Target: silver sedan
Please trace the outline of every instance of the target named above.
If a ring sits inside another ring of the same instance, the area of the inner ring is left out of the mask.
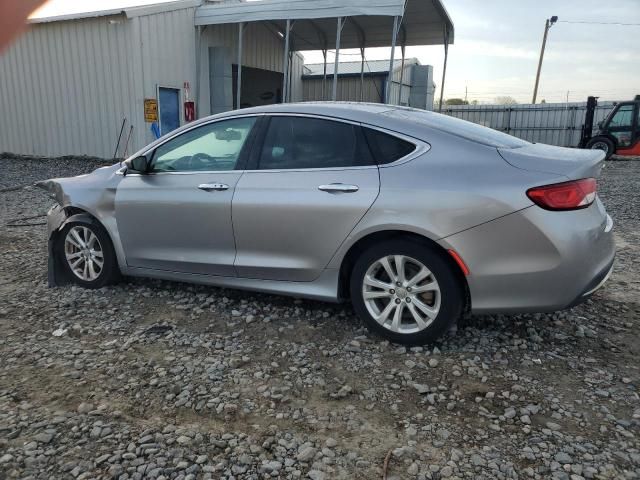
[[[89,175],[41,182],[59,203],[49,213],[49,281],[52,286],[72,282],[88,288],[98,288],[118,280],[120,275],[151,277],[335,301],[350,299],[356,312],[371,329],[397,343],[418,344],[434,340],[464,313],[545,312],[566,308],[583,300],[601,286],[611,272],[615,254],[611,220],[597,194],[597,178],[603,165],[604,153],[532,144],[474,124],[425,111],[371,104],[311,103],[278,105],[230,112],[189,124],[151,144],[121,164],[99,169]]]

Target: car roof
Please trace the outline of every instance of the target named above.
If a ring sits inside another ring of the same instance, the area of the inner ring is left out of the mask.
[[[294,114],[305,114],[331,117],[376,126],[407,135],[429,142],[440,134],[449,135],[471,141],[478,144],[496,148],[517,148],[528,144],[528,142],[492,129],[453,117],[421,109],[375,103],[345,102],[299,102],[255,107],[227,112],[216,118],[244,114],[267,114],[271,113]]]
[[[296,103],[274,104],[229,111],[209,116],[183,126],[168,135],[178,135],[185,131],[212,121],[244,115],[277,114],[303,114],[330,117],[364,124],[395,132],[421,140],[431,144],[443,137],[463,139],[478,144],[495,148],[516,148],[529,143],[501,132],[452,117],[429,111],[412,108],[375,103],[345,102],[298,102]],[[164,136],[138,151],[134,156],[140,155],[166,141]]]
[[[337,102],[303,102],[276,104],[253,107],[227,112],[222,115],[227,115],[273,113],[291,113],[321,115],[332,117],[341,118],[348,120],[361,121],[365,118],[370,118],[395,108],[396,107],[388,105],[375,103]]]

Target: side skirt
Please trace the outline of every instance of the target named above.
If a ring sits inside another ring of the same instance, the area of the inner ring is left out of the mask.
[[[299,282],[253,279],[233,277],[216,276],[171,272],[158,270],[135,268],[128,267],[123,273],[125,275],[191,283],[274,294],[311,299],[339,304],[338,291],[339,269],[325,269],[319,278],[311,282]]]

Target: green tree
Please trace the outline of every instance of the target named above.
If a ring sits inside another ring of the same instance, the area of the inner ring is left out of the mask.
[[[510,96],[499,96],[494,99],[495,104],[504,105],[513,105],[518,104],[517,100]]]
[[[445,105],[468,105],[468,101],[465,100],[461,98],[451,98],[445,100]]]

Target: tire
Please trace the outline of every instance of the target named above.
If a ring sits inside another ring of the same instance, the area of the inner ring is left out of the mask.
[[[600,136],[592,138],[587,144],[585,148],[592,149],[596,149],[605,151],[606,155],[606,159],[608,159],[614,154],[616,150],[615,145],[609,138]]]
[[[88,289],[97,289],[113,283],[119,278],[119,271],[113,245],[108,234],[102,225],[95,222],[72,221],[63,227],[59,234],[56,249],[56,253],[68,279],[78,285]],[[89,244],[90,248],[79,248]],[[98,265],[102,259],[102,266]],[[83,265],[87,265],[86,271]]]
[[[363,252],[355,263],[350,280],[350,290],[352,302],[357,315],[362,319],[370,330],[393,342],[409,345],[420,345],[433,342],[448,330],[451,324],[459,318],[463,312],[465,297],[462,281],[451,260],[435,248],[424,244],[405,239],[385,242],[374,246]],[[420,278],[415,273],[422,271],[420,267],[425,267],[431,273],[411,287],[411,281]],[[396,280],[402,280],[398,275],[397,264],[404,265],[405,281],[398,287]],[[384,316],[385,312],[389,314],[386,321],[378,321],[373,315]],[[390,287],[394,282],[395,288],[382,289],[383,284]],[[414,311],[422,320],[422,324],[417,320]],[[391,278],[387,265],[395,276]],[[422,309],[427,306],[430,316]],[[399,308],[401,312],[396,320],[396,313]],[[378,297],[365,299],[365,293],[369,297]]]

